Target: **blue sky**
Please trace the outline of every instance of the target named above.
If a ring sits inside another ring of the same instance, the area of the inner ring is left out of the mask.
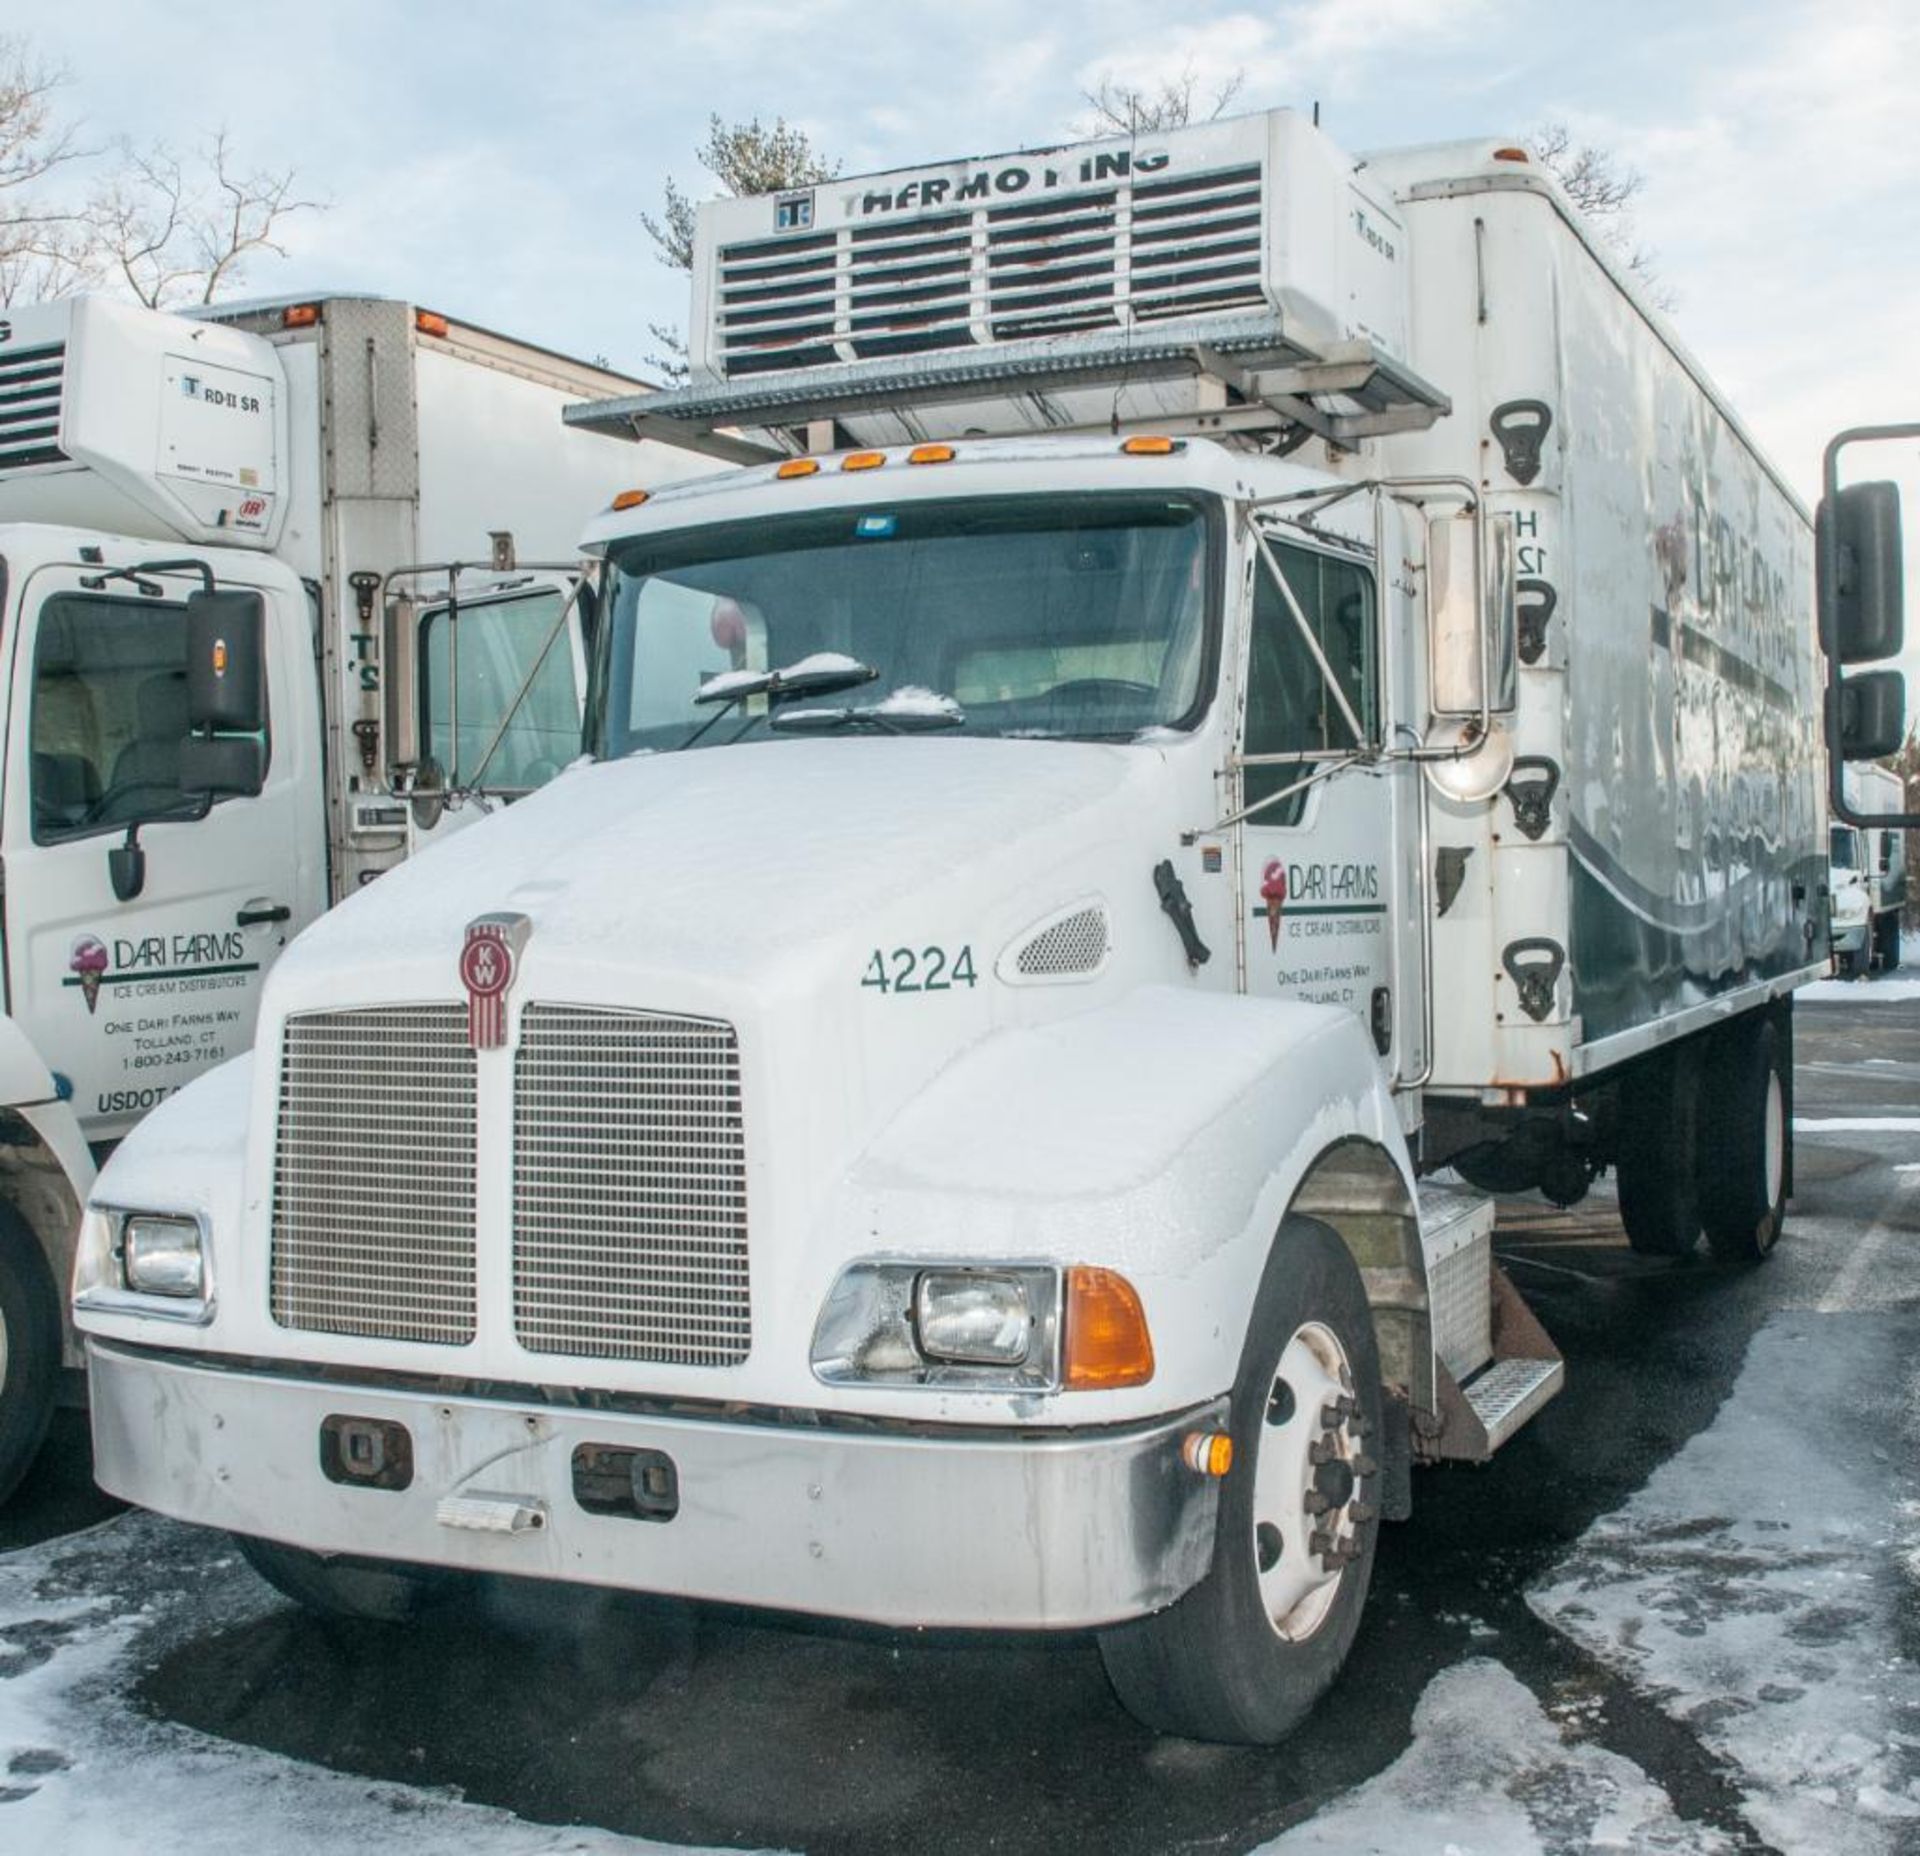
[[[1054,140],[1084,120],[1083,89],[1105,73],[1141,82],[1191,65],[1203,84],[1245,70],[1241,107],[1321,102],[1325,127],[1348,149],[1522,130],[1550,117],[1608,145],[1647,175],[1639,224],[1677,298],[1676,325],[1790,476],[1811,492],[1823,436],[1842,423],[1920,412],[1920,126],[1920,7],[1894,0],[1853,0],[1845,9],[1779,0],[1543,6],[1515,0],[1292,0],[1268,7],[1077,0],[864,0],[549,0],[537,9],[485,0],[235,7],[196,0],[94,0],[34,19],[31,41],[71,70],[63,104],[97,138],[122,133],[186,143],[224,123],[248,159],[297,165],[304,186],[333,204],[289,225],[290,260],[255,263],[245,293],[351,286],[414,298],[556,347],[641,369],[650,321],[684,321],[684,280],[657,265],[638,221],[669,172],[699,190],[692,152],[708,116],[787,115],[854,171]]]

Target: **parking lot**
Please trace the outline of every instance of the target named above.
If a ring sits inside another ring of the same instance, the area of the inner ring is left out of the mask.
[[[1567,1393],[1487,1469],[1431,1472],[1416,1484],[1415,1518],[1384,1533],[1367,1623],[1341,1684],[1302,1734],[1274,1752],[1156,1741],[1118,1709],[1088,1639],[993,1641],[837,1629],[671,1604],[500,1584],[410,1630],[325,1624],[287,1608],[219,1538],[115,1510],[87,1483],[84,1424],[66,1417],[0,1532],[0,1846],[24,1850],[347,1850],[399,1840],[410,1850],[559,1851],[657,1844],[827,1852],[1305,1850],[1889,1850],[1920,1847],[1920,1682],[1913,1584],[1920,1534],[1913,1378],[1920,1292],[1920,987],[1898,980],[1820,990],[1797,1014],[1797,1195],[1786,1244],[1750,1273],[1638,1259],[1625,1247],[1605,1185],[1571,1212],[1521,1200],[1503,1208],[1501,1255],[1568,1359]]]

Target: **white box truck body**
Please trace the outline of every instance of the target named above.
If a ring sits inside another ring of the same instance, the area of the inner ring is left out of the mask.
[[[0,1183],[0,1493],[12,1486],[43,1426],[54,1362],[81,1359],[62,1314],[78,1220],[100,1153],[158,1101],[250,1045],[263,983],[286,943],[333,900],[498,803],[497,789],[532,784],[575,752],[581,642],[576,624],[542,664],[537,704],[497,751],[484,794],[442,790],[465,777],[449,731],[448,632],[462,630],[460,737],[484,741],[562,608],[576,555],[578,508],[633,477],[633,448],[561,427],[557,410],[572,398],[637,383],[399,302],[343,298],[175,315],[87,297],[9,309],[0,325],[0,664],[8,696],[2,754],[6,1012],[0,1019],[0,1116],[9,1128]],[[263,614],[270,715],[263,789],[200,806],[181,789],[188,598],[199,588],[250,592]],[[397,569],[474,562],[457,580],[462,610],[447,618],[446,572],[400,574],[393,585],[414,595],[413,662],[389,667],[378,594]],[[492,530],[547,569],[494,571]],[[557,759],[534,730],[559,726]],[[411,701],[397,711],[387,671]]]
[[[237,1533],[268,1576],[320,1604],[400,1609],[450,1567],[599,1582],[902,1624],[1096,1628],[1122,1700],[1155,1724],[1221,1739],[1275,1739],[1332,1679],[1357,1628],[1379,1520],[1408,1512],[1413,1462],[1486,1458],[1559,1389],[1559,1357],[1491,1260],[1492,1202],[1431,1172],[1574,1197],[1613,1164],[1636,1245],[1764,1255],[1786,1200],[1787,994],[1826,966],[1805,515],[1541,172],[1491,143],[1353,160],[1282,111],[1152,138],[958,163],[704,209],[688,388],[574,410],[575,422],[763,461],[596,517],[586,543],[609,564],[582,768],[320,922],[276,968],[254,1053],[147,1122],[100,1182],[76,1283],[93,1356],[98,1474],[127,1499]],[[147,1235],[195,1258],[176,1300],[134,1292],[123,1259]],[[376,1126],[338,1092],[353,1075],[389,1107]]]
[[[1857,977],[1871,971],[1894,971],[1901,965],[1903,921],[1907,891],[1904,831],[1896,827],[1851,825],[1836,818],[1830,826],[1829,883],[1831,903],[1831,943],[1836,969],[1844,977]],[[1894,815],[1905,811],[1904,782],[1896,771],[1867,762],[1846,768],[1844,790],[1849,806],[1866,815]]]

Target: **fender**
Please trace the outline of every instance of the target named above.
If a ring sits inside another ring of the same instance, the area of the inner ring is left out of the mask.
[[[1380,1064],[1358,1019],[1337,1008],[1147,986],[1086,1014],[1039,1028],[1005,1028],[969,1049],[884,1131],[851,1171],[826,1214],[837,1248],[853,1229],[866,1235],[868,1254],[1087,1263],[1120,1270],[1143,1296],[1157,1362],[1149,1384],[1120,1391],[1057,1394],[1019,1415],[1057,1422],[1107,1422],[1164,1412],[1219,1395],[1232,1381],[1259,1282],[1283,1217],[1309,1178],[1367,1177],[1366,1215],[1390,1223],[1393,1262],[1419,1257],[1411,1165]],[[1309,1193],[1314,1214],[1341,1228],[1338,1190]],[[1372,1288],[1377,1272],[1344,1228]],[[960,1400],[943,1417],[970,1416]]]

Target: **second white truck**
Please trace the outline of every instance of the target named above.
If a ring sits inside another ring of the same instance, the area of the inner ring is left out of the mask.
[[[1414,1464],[1486,1460],[1560,1389],[1562,1361],[1492,1259],[1489,1186],[1575,1199],[1610,1165],[1638,1249],[1756,1261],[1776,1244],[1790,1187],[1790,993],[1827,967],[1810,523],[1736,419],[1521,149],[1490,142],[1349,159],[1296,114],[1280,112],[1132,140],[950,163],[714,206],[701,217],[690,386],[573,410],[585,429],[763,452],[729,475],[614,499],[585,538],[607,568],[580,768],[327,916],[275,968],[254,1050],[158,1111],[104,1172],[86,1217],[75,1304],[92,1359],[97,1474],[117,1495],[236,1535],[265,1575],[314,1605],[400,1614],[464,1571],[583,1581],[908,1625],[1095,1629],[1119,1698],[1156,1727],[1217,1740],[1273,1741],[1300,1722],[1359,1630],[1380,1521],[1410,1512]]]
[[[1832,913],[1831,941],[1836,969],[1843,978],[1856,978],[1871,971],[1892,972],[1901,966],[1902,935],[1907,894],[1905,831],[1893,826],[1857,826],[1836,818],[1830,826],[1829,883]],[[1849,805],[1868,815],[1897,815],[1906,811],[1904,785],[1898,773],[1877,764],[1865,763],[1846,769],[1846,793]]]
[[[81,1360],[64,1315],[75,1234],[99,1155],[176,1089],[250,1046],[264,982],[284,946],[332,901],[549,775],[576,752],[590,601],[574,599],[578,510],[633,474],[632,448],[561,426],[559,408],[581,394],[636,390],[636,382],[403,302],[332,296],[180,316],[84,297],[8,309],[0,322],[0,762],[5,1011],[0,1017],[0,1500],[30,1461],[53,1406],[60,1365]],[[257,791],[216,794],[182,783],[195,610],[252,613],[264,690]],[[689,460],[669,452],[641,473],[685,474]]]

